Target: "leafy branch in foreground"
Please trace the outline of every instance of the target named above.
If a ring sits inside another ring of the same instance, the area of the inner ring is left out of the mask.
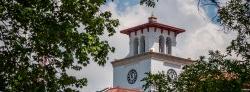
[[[158,0],[141,0],[140,3],[141,5],[145,5],[149,7],[155,7],[156,6],[156,2],[160,1]]]
[[[111,19],[111,12],[105,11],[101,12],[99,8],[102,5],[106,3],[106,0],[1,0],[0,3],[0,58],[0,75],[5,81],[5,87],[1,87],[8,91],[23,91],[27,92],[44,91],[77,91],[73,87],[80,88],[87,85],[87,79],[83,78],[79,79],[74,76],[70,76],[65,71],[69,69],[77,71],[81,70],[83,66],[86,66],[92,60],[96,62],[100,65],[105,65],[107,58],[107,54],[114,51],[113,47],[109,46],[108,42],[100,40],[99,36],[104,34],[104,30],[108,32],[111,37],[115,32],[115,27],[117,27],[119,23],[117,19]]]
[[[146,83],[143,85],[144,90],[151,89],[152,89],[151,91],[153,90],[161,92],[171,92],[175,90],[175,87],[174,82],[176,82],[176,80],[173,80],[167,75],[163,72],[158,72],[157,74],[153,74],[149,72],[150,73],[145,73],[147,77],[143,78],[144,79],[140,80]]]
[[[245,62],[236,60],[228,59],[227,59],[225,55],[223,55],[217,51],[215,52],[210,51],[209,58],[202,57],[193,64],[183,67],[184,71],[180,74],[177,80],[173,82],[169,80],[167,75],[161,72],[159,73],[154,74],[150,73],[146,73],[147,77],[143,78],[144,83],[143,87],[145,91],[151,89],[161,92],[177,92],[175,91],[182,92],[242,92],[242,91],[250,82],[250,62]]]
[[[180,74],[178,81],[177,88],[179,91],[186,92],[241,92],[244,87],[244,85],[250,83],[250,62],[246,62],[230,59],[226,59],[225,55],[221,55],[218,51],[214,52],[210,52],[210,56],[207,60],[206,58],[202,57],[193,64],[184,67],[184,72]]]
[[[26,91],[30,92],[43,91],[77,91],[77,89],[87,85],[87,79],[83,78],[79,79],[66,73],[67,70],[71,70],[80,71],[83,67],[88,65],[91,60],[102,66],[106,63],[108,52],[114,52],[114,48],[109,45],[107,41],[103,40],[100,40],[100,36],[106,31],[110,37],[115,33],[115,27],[119,26],[119,21],[117,19],[113,19],[110,11],[101,11],[100,7],[108,2],[108,0],[0,0],[0,74],[0,91]],[[154,1],[146,0],[141,0],[141,4],[144,4],[150,7],[155,6]]]

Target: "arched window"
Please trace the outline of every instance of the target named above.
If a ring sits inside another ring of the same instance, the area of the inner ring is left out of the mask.
[[[145,51],[145,36],[141,36],[140,41],[140,53],[144,53]]]
[[[138,54],[138,50],[139,44],[138,38],[135,38],[134,41],[134,55]]]
[[[165,49],[164,44],[164,37],[161,35],[159,38],[159,51],[160,53],[164,53]]]
[[[166,40],[166,42],[167,54],[171,54],[172,52],[172,42],[170,37],[167,37]]]

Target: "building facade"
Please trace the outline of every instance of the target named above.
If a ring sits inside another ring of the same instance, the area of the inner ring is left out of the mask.
[[[172,46],[176,46],[176,39],[177,35],[183,32],[185,32],[185,30],[167,25],[163,24],[157,22],[157,18],[153,16],[152,16],[148,18],[148,23],[147,23],[130,28],[121,31],[121,33],[128,35],[130,40],[129,43],[129,54],[123,59],[116,60],[112,62],[113,68],[113,87],[116,88],[120,88],[131,89],[141,91],[143,91],[142,86],[144,84],[141,80],[145,77],[147,72],[156,73],[163,71],[168,74],[171,78],[175,79],[182,71],[182,67],[188,64],[190,64],[193,62],[191,60],[178,57],[174,56],[172,56]],[[155,90],[151,88],[147,90]]]

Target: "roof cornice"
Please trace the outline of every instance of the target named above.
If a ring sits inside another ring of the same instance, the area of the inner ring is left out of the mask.
[[[159,53],[153,52],[145,52],[147,53],[140,54],[133,56],[122,59],[119,59],[111,62],[113,66],[119,66],[124,64],[133,63],[137,62],[143,59],[149,59],[149,58],[153,59],[157,59],[161,61],[166,60],[168,60],[172,62],[183,64],[187,65],[190,64],[191,64],[195,61],[188,59],[186,59],[170,55],[166,54]],[[136,61],[134,62],[130,62],[128,61],[134,60],[136,59]]]
[[[183,29],[178,28],[163,24],[156,22],[149,22],[141,25],[140,25],[130,28],[123,30],[120,31],[120,32],[128,35],[132,32],[133,32],[147,28],[152,27],[158,28],[163,30],[166,31],[171,31],[176,33],[177,34],[184,32],[186,31]]]

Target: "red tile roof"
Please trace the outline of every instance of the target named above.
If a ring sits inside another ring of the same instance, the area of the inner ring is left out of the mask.
[[[163,30],[166,31],[171,31],[176,33],[177,34],[184,32],[186,31],[183,29],[178,28],[163,24],[155,22],[150,22],[140,25],[130,28],[126,29],[121,31],[121,33],[128,34],[128,35],[132,32],[133,32],[144,29],[145,28],[153,27],[162,29],[163,32]]]
[[[129,89],[125,88],[115,87],[116,88],[111,88],[106,91],[107,92],[143,92],[138,90],[133,89]]]

